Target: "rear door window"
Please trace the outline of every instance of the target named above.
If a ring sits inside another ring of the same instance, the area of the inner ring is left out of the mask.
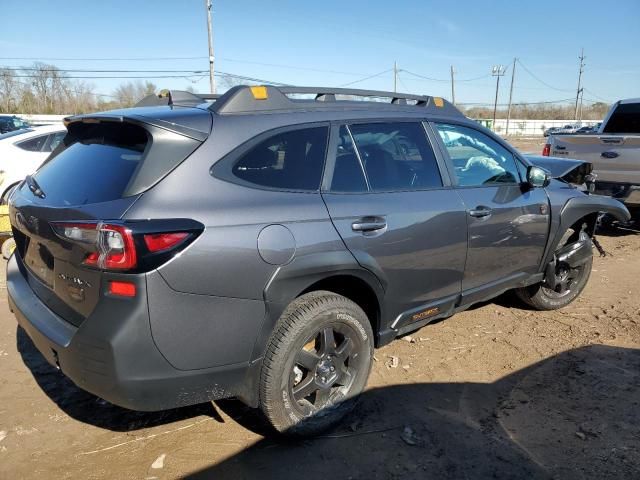
[[[237,160],[232,168],[232,174],[237,178],[243,181],[254,185],[273,189],[311,191],[315,191],[319,189],[323,169],[328,137],[328,127],[322,126],[292,130],[280,133],[271,136],[254,146]]]
[[[69,143],[63,150],[44,164],[33,177],[46,195],[46,203],[53,206],[82,205],[120,199],[143,158],[148,141],[148,137],[144,129],[130,124],[111,124],[105,123],[78,128],[70,127],[70,135],[65,141]]]
[[[355,142],[359,156],[365,172],[370,191],[400,191],[425,189],[442,187],[442,180],[434,153],[428,141],[423,125],[418,122],[395,122],[387,123],[353,124],[348,127]]]

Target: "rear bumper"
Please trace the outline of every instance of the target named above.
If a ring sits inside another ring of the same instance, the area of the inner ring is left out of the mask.
[[[241,395],[246,386],[248,362],[219,367],[185,371],[174,368],[162,355],[153,341],[149,321],[144,275],[138,286],[138,299],[110,299],[105,308],[99,307],[77,328],[53,313],[34,293],[30,286],[18,254],[9,259],[7,270],[7,283],[9,304],[19,323],[48,362],[57,367],[79,387],[112,403],[132,410],[155,411]]]

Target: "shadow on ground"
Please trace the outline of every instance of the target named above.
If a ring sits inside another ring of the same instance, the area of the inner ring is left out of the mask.
[[[349,479],[437,478],[442,479],[474,478],[640,478],[640,350],[601,346],[590,346],[562,353],[507,376],[492,384],[460,383],[429,383],[397,385],[373,389],[362,394],[358,406],[337,429],[317,438],[290,440],[274,437],[261,415],[233,400],[216,402],[217,406],[243,427],[267,437],[234,456],[222,461],[212,455],[211,466],[188,476],[195,479]],[[79,389],[44,360],[24,331],[18,329],[18,348],[25,363],[44,392],[66,413],[79,421],[116,431],[128,431],[160,425],[205,414],[223,420],[210,403],[158,413],[135,412],[114,406]]]
[[[79,421],[114,431],[131,431],[165,424],[202,415],[212,416],[221,420],[213,405],[209,403],[159,412],[136,412],[113,405],[79,388],[59,371],[48,363],[22,328],[17,327],[17,348],[20,353],[25,364],[30,370],[41,389],[69,416]]]
[[[303,478],[307,479],[474,478],[640,478],[640,350],[601,346],[590,346],[563,353],[510,375],[493,384],[415,384],[391,386],[367,391],[361,397],[359,405],[339,429],[312,440],[265,439],[221,463],[212,458],[212,466],[192,474],[187,478],[204,479]],[[230,402],[219,406],[252,429],[250,412]]]

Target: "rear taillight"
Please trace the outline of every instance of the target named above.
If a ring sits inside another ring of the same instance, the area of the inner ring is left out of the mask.
[[[161,252],[172,248],[176,246],[186,239],[190,234],[187,232],[175,232],[171,233],[166,233],[144,234],[144,241],[149,251],[153,253]]]
[[[135,268],[137,264],[137,255],[132,232],[129,228],[119,225],[100,223],[94,224],[82,223],[53,224],[54,231],[60,236],[68,240],[88,245],[90,250],[84,257],[82,264],[106,270],[129,270]]]
[[[54,222],[50,224],[56,235],[65,240],[76,245],[72,257],[78,264],[102,270],[132,273],[147,272],[162,265],[194,241],[204,230],[204,225],[191,219],[159,219],[157,220],[133,220],[121,223],[117,221],[89,222]]]
[[[542,152],[542,156],[550,156],[550,152],[551,148],[550,143],[549,145],[548,143],[544,145]]]

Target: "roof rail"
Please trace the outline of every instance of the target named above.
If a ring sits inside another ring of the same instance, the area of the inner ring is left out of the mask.
[[[213,104],[209,108],[216,113],[223,114],[257,113],[268,111],[302,110],[317,109],[334,109],[338,106],[352,106],[356,104],[360,107],[379,107],[383,105],[411,108],[425,108],[433,112],[451,116],[464,116],[459,110],[443,98],[383,91],[325,87],[265,86],[245,86],[233,87],[223,95]],[[295,99],[296,94],[312,95],[313,99]],[[368,98],[388,98],[388,102],[365,100]],[[345,99],[338,99],[337,96],[349,97]]]
[[[213,94],[206,94],[194,93],[186,91],[176,90],[169,90],[165,89],[156,94],[151,94],[146,96],[133,106],[137,107],[158,106],[168,105],[187,106],[192,106],[199,105],[208,101],[209,100],[217,100],[221,95]]]

